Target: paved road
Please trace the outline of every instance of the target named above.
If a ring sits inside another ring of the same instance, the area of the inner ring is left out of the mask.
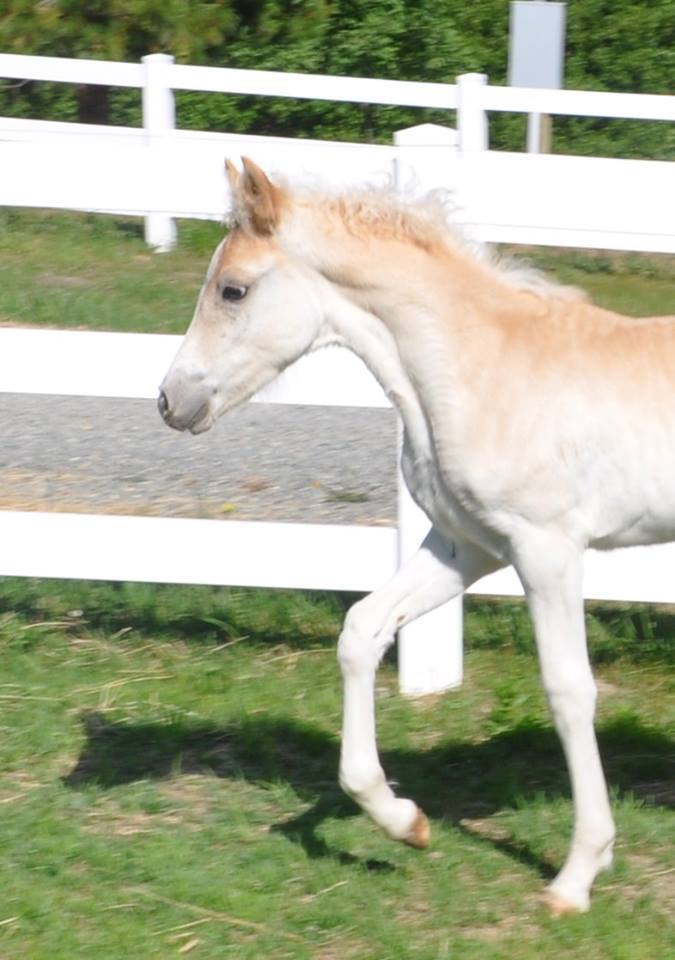
[[[151,401],[68,398],[0,394],[0,509],[21,509],[336,523],[393,524],[395,516],[395,414],[389,410],[249,405],[222,418],[210,432],[196,437],[176,433],[163,425]]]

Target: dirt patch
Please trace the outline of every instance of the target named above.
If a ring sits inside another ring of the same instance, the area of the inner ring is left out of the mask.
[[[507,916],[495,924],[463,928],[460,934],[467,939],[477,940],[485,944],[491,944],[506,940],[511,936],[516,936],[520,940],[532,941],[538,939],[542,932],[541,927],[531,921],[518,916]]]
[[[15,771],[10,775],[4,778],[2,786],[0,788],[0,810],[2,810],[3,806],[21,801],[31,793],[43,787],[45,785],[30,774],[19,771]]]
[[[114,801],[106,798],[89,811],[87,823],[83,827],[85,832],[99,835],[121,837],[127,837],[160,831],[169,827],[180,826],[181,830],[195,831],[199,829],[199,823],[196,811],[178,807],[155,813],[136,810],[129,811],[121,809]]]
[[[621,688],[617,685],[604,679],[596,677],[596,684],[598,692],[602,696],[613,695],[621,692]]]
[[[493,818],[483,819],[476,819],[464,818],[460,820],[461,826],[470,833],[483,839],[489,840],[493,842],[502,842],[511,839],[511,832]]]
[[[661,912],[671,919],[675,911],[675,867],[667,868],[653,856],[646,854],[626,854],[626,860],[636,875],[638,882],[633,884],[621,884],[622,895],[628,903],[637,903],[647,898]]]
[[[94,281],[80,276],[54,274],[47,272],[38,277],[39,282],[45,286],[80,289],[85,288],[90,288],[94,286]]]
[[[157,785],[158,792],[176,808],[176,812],[183,814],[184,820],[188,819],[193,822],[203,822],[212,809],[214,798],[209,789],[212,781],[201,775],[184,775],[178,778],[162,782]]]
[[[368,956],[372,948],[372,944],[361,941],[347,941],[341,936],[339,943],[333,944],[329,944],[319,947],[312,955],[312,960],[359,960],[365,956]]]
[[[211,813],[216,799],[211,790],[213,780],[200,775],[183,775],[156,784],[151,799],[153,806],[160,806],[159,810],[125,809],[111,796],[102,797],[88,812],[88,821],[84,828],[87,832],[101,835],[122,837],[159,832],[176,827],[191,832],[200,830]]]

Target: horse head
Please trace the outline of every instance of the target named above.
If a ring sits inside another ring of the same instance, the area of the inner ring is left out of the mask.
[[[278,239],[279,228],[292,209],[292,196],[271,181],[253,161],[244,158],[241,172],[228,160],[226,170],[232,194],[232,212],[229,232],[215,250],[187,334],[161,386],[157,407],[168,426],[198,434],[210,428],[219,415],[247,400],[285,368],[319,343],[323,315],[321,275],[297,258],[286,253]]]

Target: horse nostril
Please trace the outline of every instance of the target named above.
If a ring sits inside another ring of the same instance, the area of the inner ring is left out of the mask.
[[[168,400],[166,394],[163,390],[160,390],[159,396],[157,401],[157,405],[159,413],[163,419],[166,419],[167,413],[168,415],[169,405]]]

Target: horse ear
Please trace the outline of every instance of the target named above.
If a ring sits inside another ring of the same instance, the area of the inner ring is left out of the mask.
[[[238,180],[238,193],[247,214],[248,219],[255,232],[261,235],[271,235],[279,224],[284,201],[284,193],[272,183],[262,169],[257,166],[249,157],[242,157],[243,173]]]
[[[225,170],[227,179],[231,190],[233,194],[236,192],[240,176],[239,172],[233,162],[228,158],[225,159]]]

